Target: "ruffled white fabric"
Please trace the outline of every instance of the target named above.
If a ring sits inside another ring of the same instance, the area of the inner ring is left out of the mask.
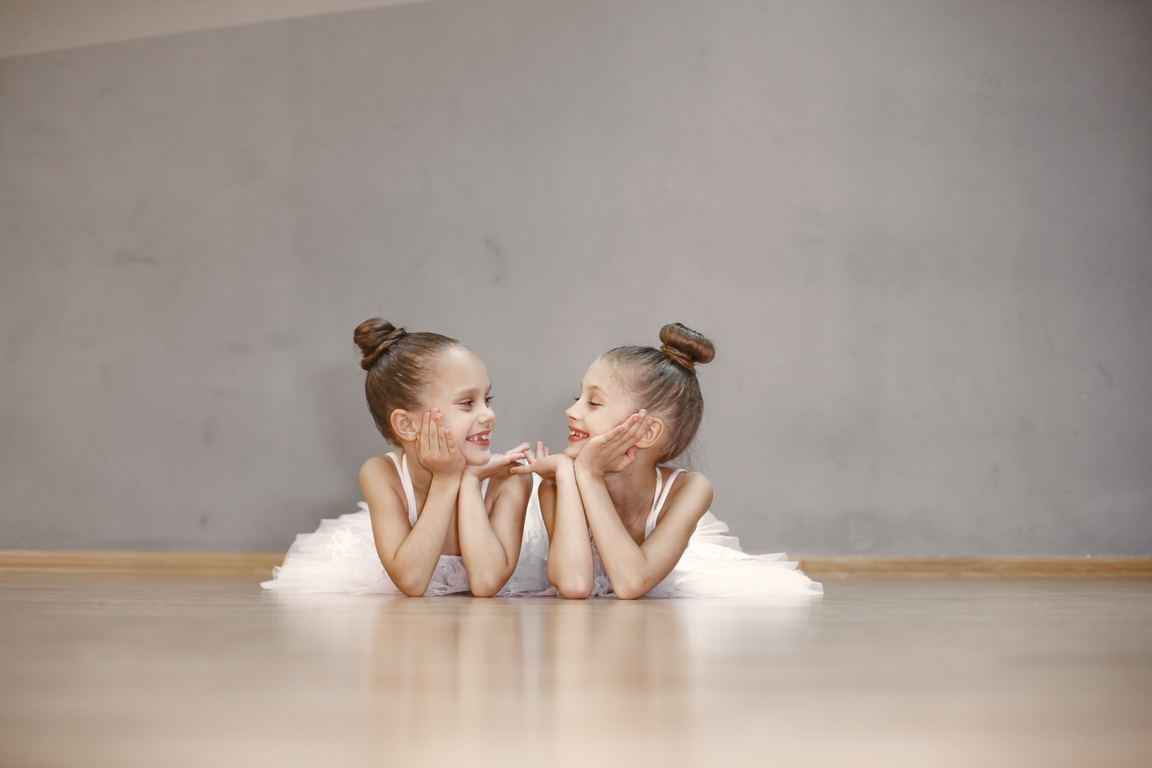
[[[728,535],[729,527],[709,511],[700,520],[681,559],[671,573],[647,594],[647,598],[693,597],[767,597],[806,598],[823,594],[822,586],[797,569],[797,562],[789,561],[784,553],[753,555],[742,552],[737,537]],[[595,576],[592,596],[606,596],[614,594],[597,552],[593,549]]]
[[[289,549],[282,565],[273,569],[273,579],[261,584],[267,590],[303,593],[384,594],[399,595],[403,594],[387,576],[376,552],[367,503],[360,501],[358,511],[333,519],[322,520],[317,530],[309,534],[299,534]],[[521,596],[547,593],[549,586],[546,575],[547,535],[534,493],[527,512],[519,560],[516,569],[498,596]],[[471,591],[461,556],[441,555],[425,596],[435,596]]]
[[[728,534],[729,527],[708,511],[698,524],[688,546],[675,569],[646,596],[651,598],[682,597],[813,597],[823,594],[822,586],[804,575],[785,554],[752,555],[742,552],[737,538]],[[265,589],[299,593],[402,594],[387,576],[376,553],[367,504],[361,501],[357,512],[322,521],[314,533],[298,535],[281,566],[274,569],[273,579],[262,584]],[[546,574],[548,540],[538,501],[539,478],[534,478],[535,485],[527,511],[519,561],[513,574],[498,596],[508,597],[557,595]],[[425,596],[468,592],[470,587],[461,556],[441,556]],[[592,596],[612,596],[614,592],[594,547],[595,578]]]

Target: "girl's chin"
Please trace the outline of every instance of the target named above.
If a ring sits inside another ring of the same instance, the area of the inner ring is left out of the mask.
[[[471,465],[482,466],[488,463],[492,455],[490,449],[486,447],[481,447],[474,445],[467,445],[463,452],[466,462]]]
[[[563,451],[563,454],[575,459],[580,452],[584,441],[580,441],[578,442],[570,442]]]

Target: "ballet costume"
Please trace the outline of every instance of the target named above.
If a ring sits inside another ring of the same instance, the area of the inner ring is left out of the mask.
[[[700,520],[677,566],[645,597],[763,597],[784,598],[820,596],[823,587],[806,576],[783,554],[752,555],[742,552],[737,538],[726,534],[729,527],[708,510]],[[367,503],[361,501],[357,512],[322,521],[314,533],[298,535],[281,565],[273,570],[273,579],[262,583],[264,589],[297,593],[402,594],[385,573],[376,551]],[[527,509],[519,559],[515,571],[497,597],[558,595],[546,576],[548,537],[540,512],[538,495],[539,477],[533,475],[535,486]],[[460,555],[441,555],[425,595],[430,596],[469,592],[469,580]],[[644,538],[652,533],[675,479],[685,470],[675,469],[666,479],[658,466],[653,504],[645,522]],[[410,524],[416,525],[417,507],[406,459],[388,454],[398,471],[405,493]],[[593,541],[594,584],[590,595],[604,597],[614,594]],[[480,488],[486,493],[487,479]]]
[[[288,551],[282,565],[273,569],[273,579],[261,584],[267,590],[303,593],[385,594],[403,595],[384,570],[375,547],[368,505],[361,500],[358,511],[333,519],[323,519],[314,533],[298,535]],[[545,593],[549,586],[546,575],[547,537],[537,504],[531,504],[528,513],[534,506],[537,523],[530,523],[527,517],[518,566],[498,596],[515,596]],[[441,555],[425,594],[431,596],[468,592],[470,588],[462,557],[458,555]],[[409,522],[415,526],[418,515],[414,491],[405,456],[398,459],[394,453],[388,453],[399,474],[406,498]],[[487,493],[488,479],[481,484],[482,495]]]
[[[740,597],[803,598],[822,595],[822,585],[812,580],[797,568],[797,562],[789,561],[784,553],[753,555],[742,552],[737,537],[727,535],[729,528],[709,510],[698,522],[685,551],[674,569],[655,587],[646,594],[647,598],[682,597]],[[661,510],[675,480],[685,470],[676,468],[665,481],[661,468],[656,467],[656,487],[652,506],[645,523],[644,538],[648,538],[656,526]],[[594,583],[591,596],[605,596],[614,594],[593,542]]]

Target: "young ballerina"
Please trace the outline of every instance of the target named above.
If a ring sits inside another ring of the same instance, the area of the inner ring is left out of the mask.
[[[471,591],[474,596],[535,592],[546,586],[542,575],[534,578],[524,569],[514,577],[520,554],[525,513],[533,483],[531,477],[510,475],[509,468],[527,455],[528,443],[503,454],[491,454],[488,447],[495,422],[487,370],[479,358],[459,341],[434,333],[410,333],[376,317],[359,325],[354,337],[363,354],[368,406],[383,438],[400,449],[367,460],[359,473],[365,499],[359,512],[322,522],[317,532],[299,536],[271,581],[262,584],[267,589],[307,592],[399,592],[411,596]]]
[[[631,346],[612,349],[593,362],[581,382],[580,395],[566,412],[570,437],[564,452],[553,454],[539,442],[527,465],[512,467],[511,473],[534,472],[543,479],[539,487],[540,510],[550,541],[546,576],[564,598],[612,594],[624,599],[648,596],[793,596],[820,594],[823,588],[800,572],[784,555],[749,555],[741,552],[736,538],[725,535],[728,527],[709,512],[714,492],[706,476],[665,466],[689,447],[701,422],[703,403],[695,367],[714,359],[714,347],[706,337],[678,323],[660,330],[661,348]]]

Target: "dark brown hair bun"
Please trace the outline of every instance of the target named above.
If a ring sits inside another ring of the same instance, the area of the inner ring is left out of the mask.
[[[361,367],[366,370],[365,389],[367,402],[377,427],[385,439],[394,445],[400,446],[401,442],[391,426],[390,417],[396,409],[411,410],[420,405],[425,390],[435,377],[437,359],[448,348],[463,345],[455,339],[430,332],[408,332],[381,318],[372,318],[361,323],[355,330],[354,339],[362,354]]]
[[[685,451],[694,438],[702,419],[703,399],[694,365],[711,362],[715,355],[714,345],[707,337],[679,323],[665,325],[660,331],[661,347],[632,346],[618,347],[601,356],[612,364],[624,368],[629,378],[629,387],[634,399],[634,407],[643,408],[665,420],[665,437],[657,461],[661,463],[673,459]]]
[[[665,355],[681,366],[694,373],[696,364],[706,364],[712,361],[715,355],[714,345],[708,338],[698,332],[679,323],[674,323],[663,326],[659,335],[662,344],[661,350]]]
[[[361,323],[356,329],[354,336],[354,340],[361,350],[363,357],[361,365],[364,370],[369,370],[374,365],[393,343],[407,334],[404,328],[397,328],[391,323],[380,318],[372,318]]]

